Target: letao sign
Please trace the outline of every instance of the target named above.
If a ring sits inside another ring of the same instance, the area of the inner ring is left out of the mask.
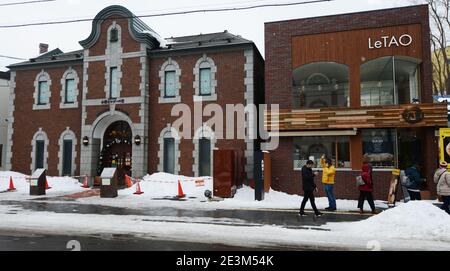
[[[379,39],[368,38],[368,48],[371,49],[391,48],[392,47],[406,47],[410,45],[413,41],[413,39],[411,35],[407,34],[404,34],[400,36],[390,36],[388,35],[377,38]]]
[[[440,145],[439,143],[440,149],[440,161],[445,161],[450,164],[450,128],[441,128],[440,131]]]

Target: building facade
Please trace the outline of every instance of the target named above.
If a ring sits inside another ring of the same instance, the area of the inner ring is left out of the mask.
[[[309,158],[317,162],[323,154],[332,159],[337,169],[335,191],[338,198],[356,198],[358,194],[354,178],[360,174],[363,159],[369,160],[374,168],[375,198],[387,200],[392,169],[404,169],[414,164],[419,165],[421,173],[428,183],[424,189],[435,195],[433,176],[438,160],[438,145],[436,135],[438,128],[447,126],[447,104],[432,104],[432,74],[428,7],[423,5],[400,8],[286,21],[265,23],[266,50],[265,91],[267,104],[279,104],[280,113],[267,112],[266,128],[274,135],[280,136],[280,146],[272,152],[272,185],[275,189],[291,193],[301,193],[301,168]],[[292,162],[286,167],[286,160]]]
[[[8,135],[12,143],[8,147],[7,167],[13,170],[27,173],[41,167],[47,168],[50,175],[78,175],[99,176],[102,168],[113,166],[138,178],[156,171],[193,176],[208,176],[212,174],[213,149],[235,149],[242,153],[242,162],[246,178],[253,178],[253,152],[258,143],[249,138],[237,139],[227,139],[217,136],[217,127],[211,127],[208,122],[211,117],[203,117],[198,124],[182,128],[190,130],[192,138],[182,137],[180,131],[172,126],[180,114],[171,114],[177,104],[185,104],[193,113],[195,105],[201,104],[204,108],[210,104],[217,104],[225,110],[227,104],[251,104],[259,102],[258,95],[263,97],[264,61],[253,42],[227,32],[164,39],[123,6],[110,6],[101,11],[93,21],[91,35],[81,42],[82,50],[66,53],[56,49],[28,61],[10,66],[12,103],[10,111],[13,121],[9,123]],[[245,121],[246,126],[252,125],[248,117]]]
[[[9,96],[10,91],[9,86],[9,72],[0,72],[0,170],[6,170],[6,156],[7,136],[8,118]]]

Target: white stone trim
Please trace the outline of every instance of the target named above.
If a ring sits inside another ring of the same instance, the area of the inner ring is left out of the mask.
[[[158,141],[159,146],[158,157],[159,161],[157,170],[160,172],[164,172],[164,139],[167,138],[173,138],[175,142],[174,141],[175,147],[174,145],[175,151],[175,157],[174,155],[175,160],[174,175],[178,175],[180,171],[180,166],[179,159],[181,155],[181,153],[179,147],[180,142],[181,138],[177,130],[169,124],[161,131]]]
[[[72,131],[71,131],[69,127],[66,127],[66,129],[61,135],[58,141],[59,147],[58,157],[59,161],[58,165],[59,175],[62,176],[63,174],[63,154],[64,140],[72,140],[72,165],[71,176],[74,176],[76,171],[76,163],[77,151],[76,147],[77,145],[77,141],[76,134]]]
[[[71,67],[69,67],[69,69],[65,71],[60,81],[61,85],[60,98],[61,96],[60,107],[61,109],[74,108],[78,108],[79,85],[80,80],[76,71]],[[75,99],[74,103],[65,103],[65,99],[66,81],[68,79],[74,79],[75,85],[75,91],[74,89],[75,95]],[[74,78],[69,78],[67,77],[71,76]]]
[[[51,78],[49,74],[43,70],[41,70],[41,71],[36,77],[34,83],[34,87],[35,89],[33,95],[34,101],[33,106],[33,110],[46,110],[51,108],[51,88],[52,82]],[[48,97],[49,101],[47,104],[43,105],[39,105],[38,102],[39,84],[39,80],[42,76],[46,77],[48,86],[48,92],[49,90]]]
[[[159,87],[160,95],[158,99],[158,103],[162,104],[165,103],[177,103],[181,102],[180,90],[181,88],[181,83],[180,79],[181,75],[181,70],[178,63],[176,61],[169,57],[167,61],[163,63],[160,69],[159,74],[160,82]],[[165,73],[169,71],[175,71],[175,97],[165,97]]]
[[[47,135],[43,130],[42,128],[39,128],[37,132],[34,135],[31,142],[32,148],[31,156],[32,162],[30,168],[31,173],[33,173],[35,169],[36,161],[36,140],[44,140],[44,168],[48,170],[48,150],[49,140]]]
[[[217,67],[212,59],[205,54],[197,61],[193,71],[194,75],[194,79],[193,86],[195,93],[193,99],[195,102],[208,101],[217,101],[217,91],[216,93],[217,85],[217,81],[216,77],[217,71]],[[200,68],[211,68],[211,95],[204,96],[200,94]]]
[[[8,123],[7,131],[6,150],[6,170],[12,170],[12,158],[13,154],[12,151],[13,141],[13,137],[14,129],[13,131],[14,117],[14,113],[15,107],[14,103],[15,99],[15,93],[16,81],[15,83],[16,76],[16,72],[11,72],[10,75],[10,87],[9,100],[8,115],[7,119]]]
[[[136,52],[132,52],[122,53],[120,56],[120,58],[124,59],[131,58],[143,57],[143,56],[147,57],[147,52],[137,51]],[[108,57],[107,55],[98,55],[94,56],[84,57],[84,61],[89,62],[94,62],[105,61],[109,58]]]
[[[147,56],[147,50],[148,48],[146,44],[141,44],[141,52],[142,56],[140,58],[141,67],[140,74],[141,80],[140,84],[141,98],[141,103],[139,113],[141,125],[143,131],[141,135],[141,148],[137,151],[141,152],[138,157],[142,160],[137,162],[143,165],[142,167],[134,169],[133,175],[139,177],[146,175],[148,172],[148,163],[149,155],[148,151],[149,121],[149,59]],[[136,159],[133,153],[133,159],[136,163]]]
[[[246,161],[245,170],[247,179],[254,179],[254,147],[255,141],[254,139],[256,135],[253,131],[256,131],[256,127],[257,116],[254,115],[258,113],[256,112],[250,111],[246,113],[245,127],[247,131],[245,140],[246,146],[245,155]],[[246,105],[252,105],[255,103],[254,99],[255,95],[254,84],[254,53],[253,49],[249,49],[244,51],[244,56],[246,60],[244,67],[245,77],[244,81],[245,85],[245,101]]]
[[[119,97],[122,90],[122,83],[121,83],[123,75],[122,69],[123,61],[121,57],[123,53],[122,40],[122,30],[119,24],[115,21],[109,26],[107,32],[107,47],[105,51],[106,58],[105,61],[105,79],[106,85],[104,86],[105,96],[107,98],[111,98],[109,97],[110,91],[110,71],[111,67],[117,67],[117,80],[118,84],[117,89],[117,97]],[[113,27],[116,27],[118,31],[118,41],[114,42],[115,43],[110,42],[110,32]]]
[[[210,153],[211,161],[211,165],[210,171],[212,176],[213,172],[213,160],[214,162],[213,151],[214,150],[217,140],[217,139],[213,130],[205,123],[203,123],[202,127],[200,127],[195,131],[193,140],[194,146],[193,154],[194,162],[192,169],[195,177],[199,177],[199,139],[203,138],[207,138],[210,139],[211,147],[211,155]]]

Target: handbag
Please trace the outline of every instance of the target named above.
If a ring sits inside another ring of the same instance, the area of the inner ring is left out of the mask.
[[[362,176],[356,176],[356,186],[358,187],[364,185],[365,185],[365,183],[363,179],[362,180]]]

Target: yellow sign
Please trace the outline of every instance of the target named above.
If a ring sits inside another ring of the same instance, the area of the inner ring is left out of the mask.
[[[392,172],[392,174],[396,176],[400,176],[400,169],[393,169]]]
[[[440,131],[440,140],[439,144],[440,148],[440,161],[445,161],[450,164],[450,128],[441,128]]]

